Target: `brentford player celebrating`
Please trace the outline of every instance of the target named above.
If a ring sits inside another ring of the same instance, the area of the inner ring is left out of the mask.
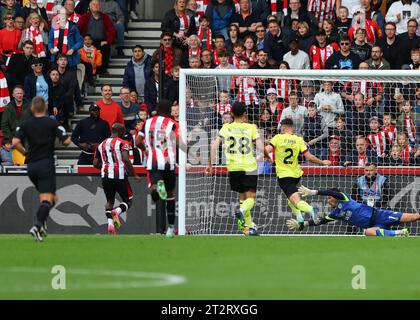
[[[122,213],[127,211],[131,207],[133,195],[128,179],[127,170],[129,174],[133,175],[136,182],[140,182],[140,177],[135,172],[129,158],[129,143],[123,139],[125,132],[124,124],[116,123],[112,125],[111,133],[112,135],[101,143],[96,150],[93,164],[96,168],[101,169],[102,184],[107,202],[105,207],[106,211],[105,213],[108,220],[108,233],[115,235],[116,230],[120,228],[121,224],[119,217]],[[118,207],[113,208],[115,200],[116,193],[118,193],[123,200]]]

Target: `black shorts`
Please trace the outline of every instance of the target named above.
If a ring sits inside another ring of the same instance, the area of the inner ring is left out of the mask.
[[[288,198],[294,193],[299,191],[297,186],[299,183],[301,178],[300,177],[298,178],[286,177],[284,178],[278,178],[278,183],[283,192],[285,193]]]
[[[52,159],[44,159],[37,161],[28,163],[27,169],[29,178],[36,188],[39,193],[51,193],[55,194],[56,190],[56,178],[54,160]]]
[[[251,190],[256,191],[258,179],[258,175],[256,171],[252,173],[248,173],[248,174],[244,171],[231,171],[233,172],[229,172],[229,179],[231,190],[234,191],[241,193],[247,192]]]
[[[128,179],[116,179],[102,178],[102,184],[107,201],[113,203],[115,200],[115,196],[117,192],[120,196],[123,202],[127,202],[133,198],[133,195],[130,183],[129,183]]]
[[[148,170],[149,179],[151,185],[156,185],[159,180],[163,180],[165,185],[165,188],[167,191],[174,190],[176,186],[176,178],[175,171],[173,170],[163,170],[151,169],[153,170]]]

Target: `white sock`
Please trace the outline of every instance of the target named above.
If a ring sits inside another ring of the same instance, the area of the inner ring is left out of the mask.
[[[118,207],[113,210],[119,215],[121,214],[122,210],[120,207]]]
[[[107,219],[108,221],[108,225],[113,225],[113,219]]]

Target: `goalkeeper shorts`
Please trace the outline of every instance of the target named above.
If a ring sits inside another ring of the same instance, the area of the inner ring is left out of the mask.
[[[229,179],[231,190],[237,192],[242,193],[246,192],[251,191],[255,192],[257,187],[258,177],[257,171],[253,172],[237,171],[231,171],[233,172],[229,172]]]
[[[278,178],[278,184],[279,186],[286,195],[288,199],[292,194],[293,194],[299,191],[297,186],[299,183],[301,178],[285,177],[283,178]]]

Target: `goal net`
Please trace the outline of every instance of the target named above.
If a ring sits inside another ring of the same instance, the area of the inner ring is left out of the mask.
[[[323,167],[310,164],[302,156],[300,163],[304,171],[301,181],[302,185],[315,189],[337,188],[354,199],[370,206],[404,212],[418,212],[420,205],[420,175],[419,126],[420,118],[415,116],[420,110],[420,72],[408,70],[265,70],[226,70],[182,69],[180,79],[180,132],[188,147],[187,152],[180,152],[179,167],[179,234],[207,234],[211,235],[240,234],[234,214],[239,206],[239,194],[231,191],[226,166],[226,159],[221,147],[211,174],[206,174],[211,144],[224,122],[232,121],[230,106],[238,100],[247,104],[248,121],[257,125],[260,136],[266,146],[272,137],[279,132],[281,119],[288,117],[293,119],[296,134],[303,137],[310,152],[321,159],[331,161],[333,166]],[[261,234],[311,234],[362,235],[363,230],[338,221],[296,232],[289,231],[285,220],[294,216],[287,204],[287,198],[278,185],[274,165],[262,160],[258,165],[258,183],[256,201],[251,214]],[[326,197],[317,196],[306,199],[321,216],[330,212]],[[411,234],[420,235],[420,224],[407,225]]]

